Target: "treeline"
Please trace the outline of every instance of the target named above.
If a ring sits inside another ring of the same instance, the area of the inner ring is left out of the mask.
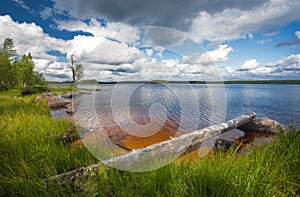
[[[18,56],[16,49],[15,51],[14,42],[12,38],[6,38],[0,46],[0,90],[5,90],[13,88],[21,88],[25,91],[29,91],[35,87],[39,87],[46,86],[46,82],[42,73],[34,71],[34,63],[32,59],[32,56],[29,52],[26,56],[25,53],[22,57]]]
[[[224,84],[300,84],[300,80],[255,80],[253,81],[225,81]]]
[[[300,84],[300,80],[249,80],[251,81],[243,80],[236,80],[232,81],[226,81],[216,82],[218,81],[213,82],[197,81],[190,81],[191,84],[224,84]]]

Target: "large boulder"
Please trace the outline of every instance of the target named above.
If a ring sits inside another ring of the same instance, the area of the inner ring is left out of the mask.
[[[282,125],[278,122],[269,118],[265,117],[261,118],[257,118],[246,124],[239,127],[238,128],[238,129],[246,132],[269,135],[274,135],[280,133],[284,133],[285,131],[284,126]]]

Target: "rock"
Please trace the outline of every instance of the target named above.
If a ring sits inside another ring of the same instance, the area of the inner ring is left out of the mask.
[[[238,129],[242,131],[260,134],[271,135],[275,135],[279,133],[284,133],[285,131],[284,127],[278,122],[269,118],[265,117],[261,118],[257,118],[250,122],[237,128]]]
[[[245,135],[245,133],[236,129],[235,129],[224,133],[219,136],[216,144],[215,147],[216,150],[223,150],[225,151],[232,147],[233,147],[238,144],[242,140]]]
[[[75,95],[71,92],[66,92],[68,93],[65,93],[60,97],[65,98],[71,98]]]
[[[66,113],[70,114],[74,114],[73,113],[72,107],[70,107],[66,109]]]
[[[55,99],[51,100],[49,100],[48,103],[48,107],[51,109],[58,109],[63,108],[70,103],[72,102],[70,101],[66,101]]]
[[[66,105],[65,108],[72,108],[72,103],[70,103]]]
[[[39,101],[44,99],[48,99],[48,106],[51,110],[56,109],[64,108],[67,105],[71,103],[71,101],[61,100],[58,99],[58,97],[49,92],[45,92],[47,93],[44,93],[40,95],[35,98],[35,102],[39,102]]]
[[[43,93],[35,98],[35,102],[39,102],[41,100],[46,99],[51,100],[56,99],[58,98],[51,93],[47,91],[46,93]]]

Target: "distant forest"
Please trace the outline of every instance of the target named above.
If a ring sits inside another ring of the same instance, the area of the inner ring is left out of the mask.
[[[222,83],[227,84],[300,84],[300,80],[248,80],[238,80],[236,81],[225,81]],[[195,81],[190,81],[190,83],[195,84],[201,83],[205,83],[207,82],[199,81],[201,82]],[[219,82],[208,82],[211,83],[221,83]]]

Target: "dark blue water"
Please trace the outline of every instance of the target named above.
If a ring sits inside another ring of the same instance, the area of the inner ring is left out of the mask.
[[[300,85],[225,85],[226,89],[227,99],[227,117],[230,118],[235,116],[242,112],[249,111],[253,111],[257,113],[259,117],[268,117],[278,121],[286,126],[291,125],[295,125],[300,126]]]

